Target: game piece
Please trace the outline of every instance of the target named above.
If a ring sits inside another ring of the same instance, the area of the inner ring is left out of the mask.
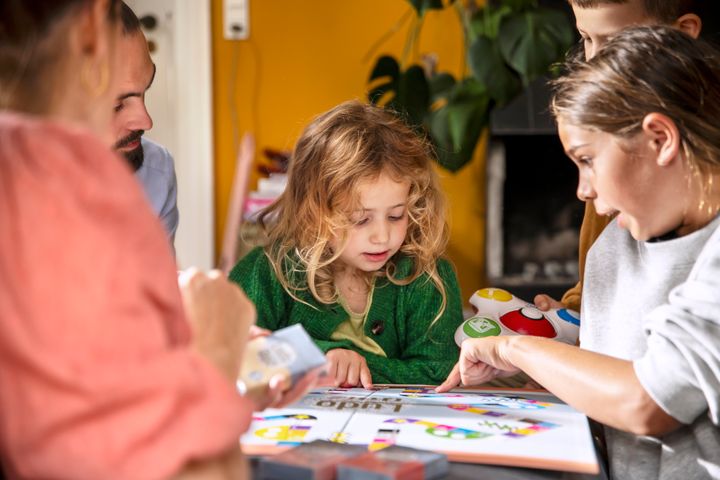
[[[479,338],[502,335],[531,335],[549,338],[573,345],[578,341],[580,317],[577,312],[565,308],[540,311],[534,304],[523,301],[505,290],[494,288],[486,288],[476,292],[469,301],[477,310],[476,314],[463,322],[455,332],[455,342],[460,346],[466,338]]]
[[[246,394],[253,394],[256,390],[265,388],[273,375],[280,373],[287,374],[293,383],[303,375],[314,368],[324,365],[326,361],[324,354],[315,344],[301,325],[297,324],[275,331],[271,335],[257,338],[248,343],[241,367],[240,377],[237,382],[239,391]]]

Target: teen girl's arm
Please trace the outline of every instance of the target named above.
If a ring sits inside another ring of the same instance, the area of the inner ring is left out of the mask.
[[[433,283],[423,276],[404,288],[398,301],[395,321],[399,343],[396,354],[386,351],[388,357],[362,352],[372,373],[374,383],[416,384],[440,384],[457,361],[459,350],[454,341],[455,330],[463,320],[461,296],[456,276],[452,264],[441,259],[438,263],[438,271],[446,289],[446,308],[440,317],[433,323],[442,302],[441,296]]]
[[[680,424],[660,408],[645,390],[636,376],[631,362],[588,351],[546,338],[530,336],[500,336],[467,340],[463,343],[458,366],[438,390],[446,391],[462,382],[463,385],[477,385],[493,379],[499,373],[521,370],[561,399],[601,423],[640,435],[659,435],[677,428]]]
[[[492,369],[506,371],[513,368],[520,368],[561,398],[590,416],[606,424],[638,434],[661,435],[671,431],[681,424],[691,424],[702,415],[707,415],[714,425],[720,425],[720,280],[720,229],[707,243],[686,281],[671,291],[668,303],[653,310],[643,320],[643,328],[647,336],[647,350],[642,357],[631,362],[609,357],[545,339],[533,337],[498,337],[464,342],[459,369],[441,386],[441,390],[452,388],[461,380],[466,384],[476,384],[496,373]]]

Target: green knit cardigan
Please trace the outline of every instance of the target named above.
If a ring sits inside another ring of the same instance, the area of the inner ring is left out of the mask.
[[[230,273],[230,279],[240,285],[256,306],[259,326],[273,331],[300,322],[324,353],[337,347],[352,350],[364,355],[375,384],[439,384],[445,379],[458,359],[459,349],[454,341],[454,332],[463,320],[461,296],[455,272],[448,260],[438,260],[438,271],[446,289],[447,305],[441,317],[430,327],[439,310],[442,300],[441,295],[427,275],[423,275],[408,285],[398,286],[383,278],[377,280],[365,324],[365,334],[374,340],[385,352],[385,357],[361,350],[348,340],[336,341],[330,338],[336,327],[350,317],[340,304],[325,305],[316,301],[308,290],[299,291],[296,296],[309,304],[307,305],[292,298],[279,282],[267,257],[261,247],[257,247],[240,260]],[[397,263],[397,277],[402,278],[410,274],[412,269],[412,259],[404,258]]]

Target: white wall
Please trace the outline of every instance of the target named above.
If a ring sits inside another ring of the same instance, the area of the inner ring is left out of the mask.
[[[146,37],[158,46],[152,54],[157,70],[155,81],[147,96],[147,107],[154,121],[154,128],[145,135],[166,147],[174,155],[178,180],[178,204],[180,220],[175,242],[178,263],[180,267],[197,266],[204,269],[212,267],[214,262],[214,237],[212,111],[210,0],[126,0],[140,18],[150,13],[158,19],[157,28],[145,32]]]

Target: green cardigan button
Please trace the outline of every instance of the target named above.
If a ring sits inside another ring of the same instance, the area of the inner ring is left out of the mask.
[[[385,328],[384,323],[381,321],[374,321],[371,327],[371,331],[373,335],[379,335],[383,333]]]

